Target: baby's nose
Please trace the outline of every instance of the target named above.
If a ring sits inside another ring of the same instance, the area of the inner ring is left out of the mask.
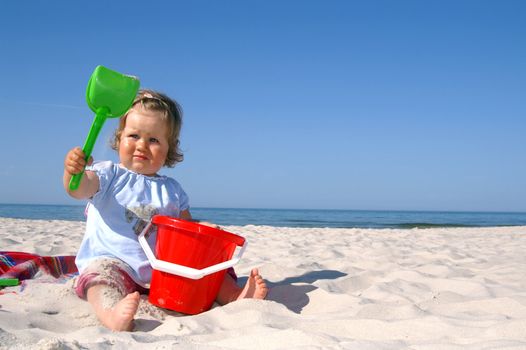
[[[146,147],[147,142],[146,141],[145,139],[141,138],[140,137],[137,141],[137,147],[141,147],[142,148]]]

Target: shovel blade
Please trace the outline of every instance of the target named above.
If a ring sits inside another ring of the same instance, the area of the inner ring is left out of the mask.
[[[122,74],[99,65],[94,71],[89,80],[86,93],[86,98],[88,106],[95,112],[101,108],[107,108],[108,112],[107,117],[120,117],[131,107],[140,85],[139,79],[135,77]]]

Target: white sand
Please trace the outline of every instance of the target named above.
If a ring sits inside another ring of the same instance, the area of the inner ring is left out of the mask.
[[[135,332],[113,333],[98,324],[86,302],[77,298],[71,291],[71,283],[59,284],[37,279],[29,281],[22,292],[0,295],[0,348],[13,349],[250,349],[304,348],[317,349],[526,349],[526,227],[484,228],[449,228],[398,230],[382,229],[308,229],[253,226],[237,227],[231,226],[226,229],[246,237],[250,245],[237,269],[239,276],[246,276],[252,267],[258,267],[272,288],[267,301],[243,300],[194,316],[184,316],[155,308],[143,300],[137,317]],[[75,254],[83,233],[83,222],[17,220],[0,218],[0,250],[16,250],[48,255]]]

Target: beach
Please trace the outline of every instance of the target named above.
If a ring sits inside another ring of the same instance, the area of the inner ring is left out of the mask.
[[[146,295],[142,297],[133,332],[113,333],[100,325],[86,302],[78,298],[72,291],[73,279],[58,281],[42,276],[27,280],[20,286],[4,288],[0,297],[0,349],[15,349],[289,349],[294,348],[317,349],[526,349],[526,226],[473,228],[381,229],[296,228],[247,225],[243,226],[224,226],[225,230],[241,235],[248,240],[248,247],[236,270],[242,284],[252,268],[257,266],[271,289],[266,300],[240,300],[224,306],[215,305],[211,310],[198,315],[188,316],[157,308],[149,304]],[[25,252],[43,255],[75,255],[82,238],[85,223],[73,221],[33,220],[0,218],[0,250]]]

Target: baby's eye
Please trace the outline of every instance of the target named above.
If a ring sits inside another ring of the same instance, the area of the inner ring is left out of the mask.
[[[149,139],[150,143],[159,143],[159,140],[157,138],[153,138],[153,137]]]
[[[138,139],[139,138],[138,134],[130,134],[127,136],[134,139]]]

